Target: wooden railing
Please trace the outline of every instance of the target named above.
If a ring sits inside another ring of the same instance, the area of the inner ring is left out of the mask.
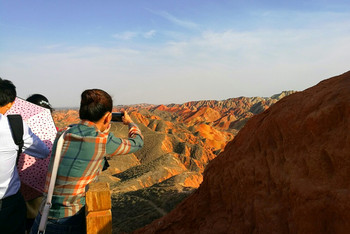
[[[111,201],[111,195],[110,188],[108,183],[100,182],[95,182],[89,184],[86,188],[86,210],[85,208],[87,234],[112,234],[112,224]]]

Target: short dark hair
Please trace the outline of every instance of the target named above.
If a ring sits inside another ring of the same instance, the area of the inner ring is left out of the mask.
[[[43,95],[39,94],[34,94],[30,96],[25,100],[27,101],[40,106],[48,109],[49,109],[52,113],[53,109],[50,103],[49,104],[49,100]]]
[[[112,111],[113,104],[111,96],[106,92],[102,90],[98,89],[88,89],[90,90],[85,90],[81,95],[81,101],[80,105],[79,114],[80,119],[88,120],[94,122],[95,122],[101,119],[105,113],[109,112],[113,112]]]
[[[16,92],[16,88],[14,84],[11,81],[0,78],[0,106],[5,106],[5,105],[14,101],[15,101],[17,95]]]

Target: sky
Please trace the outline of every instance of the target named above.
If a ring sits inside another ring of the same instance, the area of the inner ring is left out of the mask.
[[[350,71],[350,2],[346,0],[300,0],[288,1],[266,0],[150,0],[146,1],[136,0],[121,1],[111,0],[25,0],[0,0],[0,78],[11,80],[16,85],[18,97],[25,98],[36,92],[45,95],[54,107],[78,107],[83,90],[96,88],[105,90],[113,97],[114,105],[184,103],[189,101],[208,100],[223,100],[235,97],[268,97],[286,90],[301,91],[313,86],[325,79]]]

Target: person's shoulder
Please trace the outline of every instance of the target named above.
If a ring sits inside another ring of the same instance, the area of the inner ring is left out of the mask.
[[[82,137],[95,137],[99,135],[95,127],[82,124],[78,124],[80,123],[76,124],[75,124],[67,126],[63,131],[66,131],[68,135],[69,134],[76,135]]]
[[[0,114],[0,125],[1,129],[9,128],[10,127],[9,124],[7,116]]]
[[[7,121],[7,117],[5,115],[1,114],[0,115],[0,122],[4,122]]]
[[[26,121],[25,121],[21,115],[14,115],[12,119],[14,119],[12,120],[16,122],[14,122],[17,126],[18,124],[20,125],[18,121],[21,120],[23,128],[23,129],[27,129],[31,130],[31,129],[28,125]],[[11,115],[7,115],[9,116],[3,116],[7,118],[6,119],[8,122],[10,117],[11,119]],[[16,117],[20,116],[20,118],[18,118]],[[15,116],[16,118],[14,118]]]

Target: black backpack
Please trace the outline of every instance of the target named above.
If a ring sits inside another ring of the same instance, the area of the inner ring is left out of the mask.
[[[20,154],[22,153],[22,149],[24,144],[23,137],[23,123],[21,115],[17,114],[12,114],[14,115],[8,115],[9,124],[12,134],[13,139],[15,143],[19,147],[16,162],[16,166],[18,163]]]

